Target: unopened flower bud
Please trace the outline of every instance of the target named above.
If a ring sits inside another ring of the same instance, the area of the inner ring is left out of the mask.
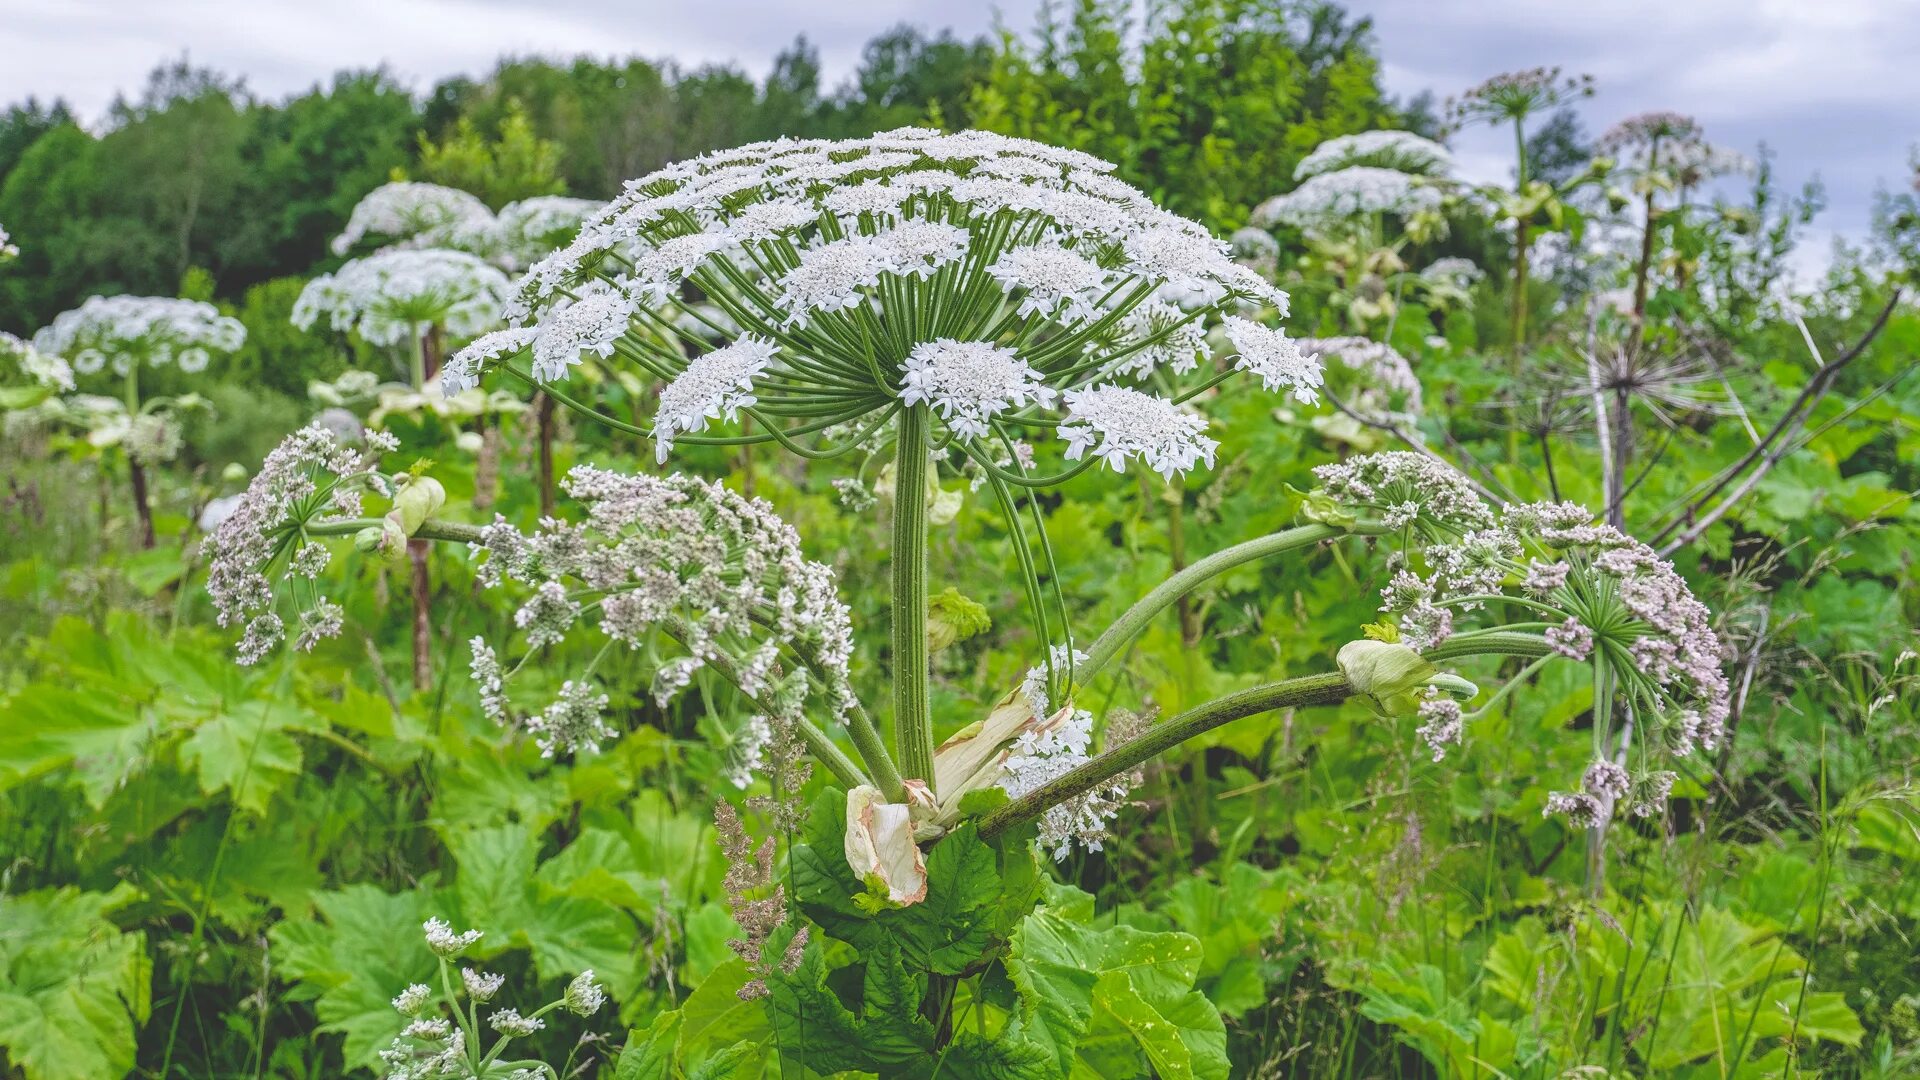
[[[394,497],[392,512],[390,518],[396,517],[406,536],[413,536],[423,523],[441,508],[446,502],[445,488],[436,480],[423,476],[411,478]]]
[[[1342,647],[1337,655],[1338,666],[1356,695],[1364,698],[1377,714],[1384,716],[1403,716],[1417,713],[1421,699],[1418,693],[1439,670],[1407,645],[1370,640],[1352,641]]]

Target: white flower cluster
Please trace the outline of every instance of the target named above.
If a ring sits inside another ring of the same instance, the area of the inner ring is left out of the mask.
[[[349,446],[330,430],[316,422],[290,436],[268,455],[241,498],[207,538],[203,551],[209,562],[207,587],[221,627],[244,626],[237,659],[243,664],[256,663],[286,636],[285,624],[277,611],[273,568],[285,559],[283,578],[302,577],[311,582],[327,564],[327,547],[304,537],[304,527],[309,521],[360,516],[362,493],[371,490],[386,494],[390,485],[374,468],[380,453],[395,450],[398,442],[384,432],[366,432],[364,447]],[[311,587],[299,590],[312,596],[302,607],[301,628],[295,644],[304,650],[340,631],[343,611]]]
[[[1037,414],[1071,398],[1116,401],[1123,383],[1207,360],[1206,328],[1246,304],[1287,313],[1287,297],[1196,224],[1162,210],[1090,155],[997,135],[903,129],[852,142],[782,140],[715,152],[629,183],[626,193],[588,221],[570,244],[534,264],[520,285],[513,328],[477,341],[450,362],[445,386],[464,389],[516,354],[531,351],[537,379],[558,380],[585,355],[618,356],[665,381],[655,432],[661,450],[747,409],[770,424],[793,420],[813,432],[904,407],[929,407],[967,450],[1008,424],[1053,422]],[[1311,398],[1319,370],[1281,335],[1242,332],[1241,361],[1269,386]],[[1140,416],[1110,409],[1112,432],[1083,410],[1071,453],[1098,441],[1114,467],[1156,445],[1137,438]],[[1188,448],[1151,462],[1185,468],[1211,457]]]
[[[827,566],[805,559],[797,532],[761,500],[751,500],[718,484],[691,477],[626,475],[580,465],[564,481],[568,494],[588,505],[587,519],[578,525],[548,518],[539,531],[526,535],[499,521],[483,530],[479,576],[490,587],[511,580],[532,587],[514,618],[532,648],[563,639],[587,612],[571,589],[594,596],[599,632],[634,649],[647,645],[659,629],[680,640],[686,654],[656,671],[654,693],[664,705],[704,664],[722,664],[745,692],[768,704],[774,724],[792,723],[810,692],[818,688],[837,712],[852,707],[846,676],[852,653],[851,621]],[[557,700],[526,723],[545,754],[591,751],[615,734],[600,718],[607,701],[585,672],[566,684]],[[475,639],[472,668],[489,715],[504,721],[507,707],[499,660],[485,642]],[[825,680],[826,686],[809,685],[809,670]]]
[[[1361,416],[1381,422],[1406,420],[1418,414],[1422,407],[1422,386],[1409,361],[1389,345],[1362,337],[1344,336],[1335,338],[1305,339],[1299,342],[1300,348],[1337,360],[1349,377],[1335,379],[1336,389],[1344,383],[1352,388],[1345,395],[1345,404]]]
[[[605,205],[597,201],[559,196],[537,196],[507,204],[496,216],[480,199],[464,191],[431,183],[398,181],[374,189],[355,206],[346,229],[333,242],[334,253],[344,256],[367,238],[387,240],[392,249],[438,248],[460,250],[486,259],[503,268],[518,271],[566,242],[572,232]]]
[[[431,183],[395,181],[373,189],[354,206],[344,231],[331,242],[335,255],[346,255],[367,238],[385,239],[411,247],[441,247],[466,249],[472,244],[484,242],[493,229],[494,215],[480,199],[465,191]]]
[[[1314,175],[1289,192],[1270,198],[1256,206],[1251,215],[1252,224],[1266,228],[1287,225],[1310,231],[1321,231],[1359,217],[1380,214],[1409,215],[1421,211],[1437,209],[1443,199],[1440,189],[1424,178],[1394,169],[1360,165]]]
[[[490,254],[501,266],[519,271],[546,254],[566,244],[582,223],[602,210],[606,204],[595,200],[553,195],[532,197],[507,204],[495,217],[490,238],[479,253]]]
[[[58,392],[72,392],[75,388],[74,373],[63,357],[40,351],[34,344],[0,330],[0,357],[10,358],[12,365],[34,385]]]
[[[1440,287],[1456,292],[1462,296],[1475,283],[1485,278],[1485,273],[1478,265],[1463,257],[1450,256],[1437,259],[1419,272],[1419,278],[1430,287]]]
[[[999,786],[1012,798],[1019,798],[1068,773],[1090,760],[1093,714],[1067,706],[1047,719],[1025,728],[1013,742],[1004,761]],[[1086,793],[1048,808],[1038,822],[1040,846],[1049,850],[1056,860],[1064,860],[1076,846],[1086,851],[1101,851],[1111,820],[1128,802],[1133,780],[1123,773]]]
[[[97,297],[88,298],[79,308],[63,312],[35,335],[33,345],[43,353],[65,357],[77,373],[92,374],[110,365],[115,374],[125,375],[137,365],[163,366],[175,364],[186,373],[204,371],[214,354],[232,353],[244,344],[246,332],[240,321],[223,315],[210,303],[172,298],[123,296]]]
[[[1298,181],[1356,166],[1370,166],[1427,176],[1444,176],[1451,172],[1453,160],[1450,152],[1441,144],[1411,132],[1399,130],[1375,130],[1324,140],[1296,166],[1294,178]]]
[[[10,237],[4,226],[0,226],[0,264],[17,257],[20,249],[10,241]]]
[[[559,1074],[547,1064],[525,1059],[522,1053],[502,1057],[508,1040],[534,1035],[547,1027],[541,1016],[561,1007],[583,1018],[595,1014],[606,1003],[607,994],[590,969],[571,979],[560,998],[527,1015],[509,1007],[495,1008],[487,1017],[487,1025],[500,1039],[491,1041],[478,1027],[479,1006],[490,1002],[504,987],[504,975],[460,968],[460,991],[449,990],[442,1001],[428,983],[411,984],[391,1001],[394,1008],[408,1023],[380,1056],[388,1080],[540,1080]],[[442,985],[451,987],[449,961],[458,957],[482,938],[481,930],[456,931],[442,918],[427,919],[423,927],[427,944],[438,959]],[[464,993],[468,1001],[464,1008],[455,994]]]
[[[473,255],[454,250],[428,249],[420,250],[390,250],[349,262],[333,275],[323,274],[310,281],[295,302],[291,322],[305,330],[325,316],[333,330],[356,332],[370,344],[391,345],[424,335],[430,327],[439,326],[455,337],[472,337],[498,324],[511,283],[502,272]]]

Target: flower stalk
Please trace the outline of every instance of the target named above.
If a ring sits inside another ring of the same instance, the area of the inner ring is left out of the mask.
[[[921,404],[901,409],[897,429],[891,559],[893,691],[895,746],[904,777],[931,781],[933,736],[929,700],[929,659],[927,645],[927,516],[924,505],[928,461],[928,406]]]

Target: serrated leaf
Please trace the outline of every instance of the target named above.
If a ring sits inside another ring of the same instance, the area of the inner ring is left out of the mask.
[[[313,728],[313,720],[304,711],[285,701],[242,701],[203,721],[179,746],[182,762],[195,770],[203,795],[227,791],[236,806],[256,815],[264,814],[273,796],[301,774],[302,748],[291,732]]]
[[[0,1046],[10,1064],[28,1080],[67,1080],[72,1077],[119,1076],[132,1072],[137,1028],[149,1014],[151,972],[144,933],[123,933],[105,916],[138,897],[132,886],[122,885],[107,893],[90,893],[71,888],[0,897]]]
[[[1193,987],[1203,955],[1200,941],[1185,933],[1152,933],[1122,924],[1097,929],[1045,907],[1026,917],[1016,931],[1006,967],[1022,998],[1020,1030],[1037,1043],[1049,1047],[1061,1074],[1073,1071],[1083,1040],[1105,1023],[1124,1033],[1161,1076],[1213,1078],[1228,1076],[1224,1026],[1215,1007]]]

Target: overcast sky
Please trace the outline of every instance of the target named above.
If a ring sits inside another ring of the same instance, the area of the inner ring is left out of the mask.
[[[1697,116],[1713,141],[1753,153],[1763,141],[1775,152],[1780,175],[1794,184],[1818,174],[1833,204],[1821,222],[1825,232],[1857,237],[1865,230],[1875,188],[1906,183],[1908,148],[1920,140],[1920,0],[1353,0],[1348,7],[1375,20],[1389,91],[1406,96],[1428,88],[1443,97],[1498,71],[1549,64],[1596,76],[1600,93],[1584,109],[1591,133],[1633,112],[1666,107]],[[65,98],[87,119],[98,117],[118,91],[135,91],[151,65],[186,51],[194,62],[242,75],[257,94],[275,97],[302,90],[339,68],[387,64],[420,92],[450,73],[483,73],[501,53],[640,55],[689,63],[732,62],[761,73],[777,50],[803,32],[820,48],[830,80],[850,72],[866,39],[900,21],[975,35],[1002,23],[1029,28],[1037,0],[499,0],[0,0],[0,103],[34,95]],[[1504,144],[1480,132],[1455,143],[1469,178],[1495,178],[1510,165]]]

